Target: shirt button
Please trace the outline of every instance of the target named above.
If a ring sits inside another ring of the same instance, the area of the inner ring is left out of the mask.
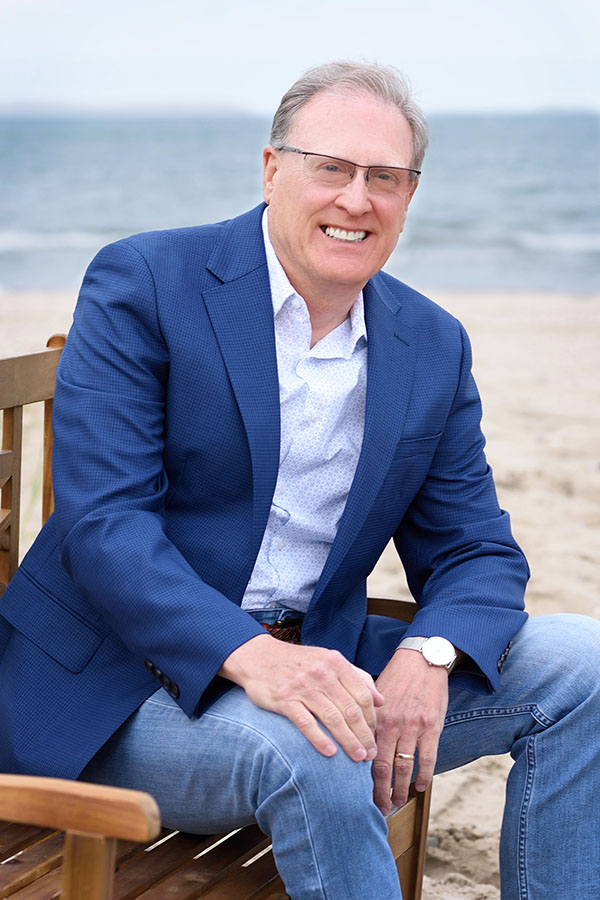
[[[295,297],[292,303],[294,309],[298,310],[302,308],[302,302],[299,298]]]
[[[277,543],[277,549],[283,549],[286,543],[285,539],[281,538],[280,538]]]

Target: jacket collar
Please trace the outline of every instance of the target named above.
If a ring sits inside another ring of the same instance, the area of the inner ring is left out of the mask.
[[[221,225],[222,232],[206,265],[208,270],[223,282],[234,281],[265,265],[266,259],[261,227],[261,220],[266,204],[262,203],[243,215],[227,221]]]

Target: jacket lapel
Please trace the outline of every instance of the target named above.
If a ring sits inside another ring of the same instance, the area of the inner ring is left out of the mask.
[[[415,368],[416,350],[410,327],[403,322],[401,314],[401,300],[389,291],[382,279],[376,276],[364,289],[365,311],[368,340],[368,366],[364,433],[361,451],[355,474],[337,533],[311,602],[311,608],[323,593],[347,555],[365,520],[383,483],[402,432]]]
[[[275,345],[272,302],[260,222],[263,206],[229,223],[207,266],[223,283],[202,293],[244,424],[252,460],[254,503],[253,550],[258,553],[269,512],[278,472],[280,430],[278,376]]]

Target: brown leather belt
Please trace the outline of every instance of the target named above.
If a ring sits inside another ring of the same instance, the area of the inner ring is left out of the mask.
[[[261,623],[263,627],[274,637],[283,641],[295,644],[301,644],[301,635],[302,619],[297,619],[287,618],[289,619],[279,620],[274,623]]]

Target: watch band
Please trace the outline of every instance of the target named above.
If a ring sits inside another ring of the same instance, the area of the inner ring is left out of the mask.
[[[455,649],[451,642],[445,638],[438,636],[426,637],[419,636],[404,638],[396,649],[410,649],[421,653],[429,665],[441,668],[445,668],[450,674],[457,660],[457,654]]]
[[[407,637],[402,640],[398,646],[398,649],[402,648],[405,649],[412,649],[418,651],[422,651],[423,646],[428,638],[422,637]]]

